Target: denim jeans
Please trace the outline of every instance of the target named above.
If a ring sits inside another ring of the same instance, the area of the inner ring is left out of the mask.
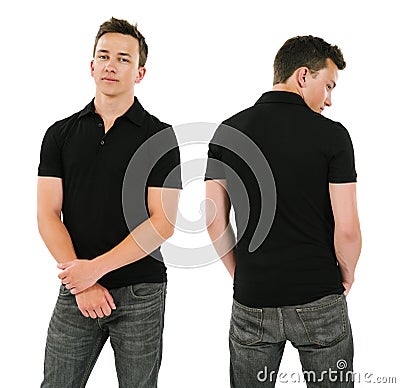
[[[277,380],[286,383],[291,386],[300,381],[306,382],[308,387],[319,387],[323,388],[340,387],[353,387],[352,371],[353,365],[353,342],[345,295],[329,295],[313,302],[296,306],[287,306],[276,308],[251,308],[242,305],[235,300],[233,302],[229,340],[231,360],[230,369],[231,387],[240,388],[274,387]],[[302,375],[298,376],[291,370],[281,376],[278,372],[286,341],[290,341],[294,347],[298,350],[303,371]]]
[[[117,308],[107,317],[94,319],[84,317],[79,310],[74,296],[62,285],[49,326],[45,354],[44,377],[41,388],[80,388],[85,386],[91,372],[104,344],[109,336],[114,353],[116,370],[120,387],[128,388],[150,388],[157,387],[157,381],[162,353],[162,331],[163,333],[166,283],[143,283],[110,290]]]

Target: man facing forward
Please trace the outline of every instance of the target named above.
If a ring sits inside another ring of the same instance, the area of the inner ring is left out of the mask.
[[[84,109],[50,127],[43,140],[39,168],[38,191],[38,223],[40,233],[46,245],[63,270],[59,276],[63,284],[50,322],[46,347],[43,387],[84,387],[104,343],[109,338],[114,351],[119,387],[156,387],[160,363],[166,286],[166,270],[158,246],[173,234],[180,188],[179,151],[172,129],[147,112],[134,94],[134,88],[144,77],[148,49],[144,38],[136,27],[123,20],[112,18],[100,26],[95,42],[91,73],[96,85],[95,97]],[[174,147],[164,153],[150,156],[155,150],[146,142],[150,160],[156,158],[156,166],[134,165],[132,169],[149,170],[148,183],[136,189],[147,199],[145,204],[138,202],[127,212],[134,213],[144,205],[146,215],[139,213],[128,229],[122,202],[124,178],[133,155],[150,137],[162,132]]]

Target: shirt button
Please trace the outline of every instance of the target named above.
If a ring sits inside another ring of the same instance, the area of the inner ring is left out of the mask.
[[[97,127],[102,127],[104,125],[101,123],[96,124],[99,126]]]
[[[103,145],[105,144],[105,141],[103,140],[101,140],[100,144]]]

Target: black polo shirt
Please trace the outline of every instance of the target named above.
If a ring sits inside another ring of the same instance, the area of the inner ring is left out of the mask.
[[[260,217],[261,205],[260,182],[243,159],[222,144],[229,143],[229,132],[219,127],[210,143],[206,179],[227,179],[229,193],[235,212],[239,240],[234,250],[236,265],[234,284],[234,299],[249,307],[272,307],[307,303],[327,295],[343,292],[342,280],[334,248],[334,222],[329,193],[329,183],[347,183],[356,181],[353,147],[348,131],[340,124],[312,111],[298,94],[287,92],[271,91],[262,95],[255,105],[235,115],[223,123],[238,130],[254,142],[268,161],[276,187],[276,204],[275,215],[270,231],[258,248],[250,254],[249,245]],[[230,180],[233,170],[244,184],[249,200],[249,219],[241,208],[245,202],[236,196],[237,190]]]
[[[172,128],[147,112],[135,96],[134,102],[127,112],[116,120],[113,126],[105,133],[103,120],[95,111],[93,99],[83,110],[63,120],[57,122],[48,129],[42,142],[38,175],[63,178],[63,200],[62,211],[63,221],[71,237],[78,259],[92,259],[110,250],[126,238],[130,231],[148,217],[147,203],[138,203],[129,210],[130,220],[128,229],[122,201],[124,179],[127,168],[133,156],[139,153],[143,155],[143,148],[150,158],[140,158],[140,162],[130,166],[130,171],[151,171],[146,184],[139,183],[132,189],[139,193],[135,198],[147,200],[147,187],[162,187],[181,188],[179,149]],[[166,269],[159,248],[150,255],[136,262],[106,274],[98,282],[109,289],[130,285],[142,282],[166,282]],[[146,142],[149,138],[162,132],[169,142],[164,143],[173,143],[174,148],[163,152],[159,144]],[[149,161],[154,159],[158,160],[154,167]],[[132,214],[138,216],[132,221]],[[140,212],[141,207],[146,210]]]

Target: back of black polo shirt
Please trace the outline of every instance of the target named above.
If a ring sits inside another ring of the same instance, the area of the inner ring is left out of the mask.
[[[124,239],[133,229],[147,218],[147,187],[162,187],[181,188],[179,149],[172,128],[146,112],[136,97],[134,103],[124,115],[116,119],[114,125],[105,134],[103,120],[95,111],[93,101],[81,111],[52,125],[46,133],[42,144],[39,169],[39,176],[50,176],[62,178],[63,184],[63,221],[71,237],[78,259],[92,259],[112,249]],[[159,248],[150,255],[136,262],[106,274],[98,282],[109,289],[145,282],[166,282],[166,271]],[[147,182],[132,182],[130,189],[137,203],[130,202],[127,210],[129,218],[125,219],[123,204],[123,185],[128,166],[133,156],[138,154],[138,149],[143,156],[138,162],[130,167],[131,171],[151,171]],[[146,140],[163,131],[163,144],[150,143]],[[150,160],[159,160],[151,170]],[[168,152],[163,152],[163,145],[170,148]],[[155,150],[160,155],[153,155]]]
[[[329,183],[344,183],[356,181],[353,147],[347,130],[342,126],[312,111],[298,94],[274,91],[264,94],[255,105],[226,120],[216,132],[210,143],[206,179],[227,179],[229,193],[235,213],[239,239],[234,251],[236,262],[234,285],[234,299],[249,307],[272,307],[307,303],[327,295],[344,292],[334,249],[334,223],[329,194]],[[261,244],[254,252],[249,253],[249,245],[260,217],[261,207],[260,180],[254,174],[246,159],[224,146],[224,140],[228,145],[230,135],[227,126],[239,131],[254,142],[267,160],[272,172],[276,188],[276,206],[275,215],[270,231]],[[244,201],[239,195],[231,174],[237,174],[245,187],[250,203],[249,216],[243,209]]]

